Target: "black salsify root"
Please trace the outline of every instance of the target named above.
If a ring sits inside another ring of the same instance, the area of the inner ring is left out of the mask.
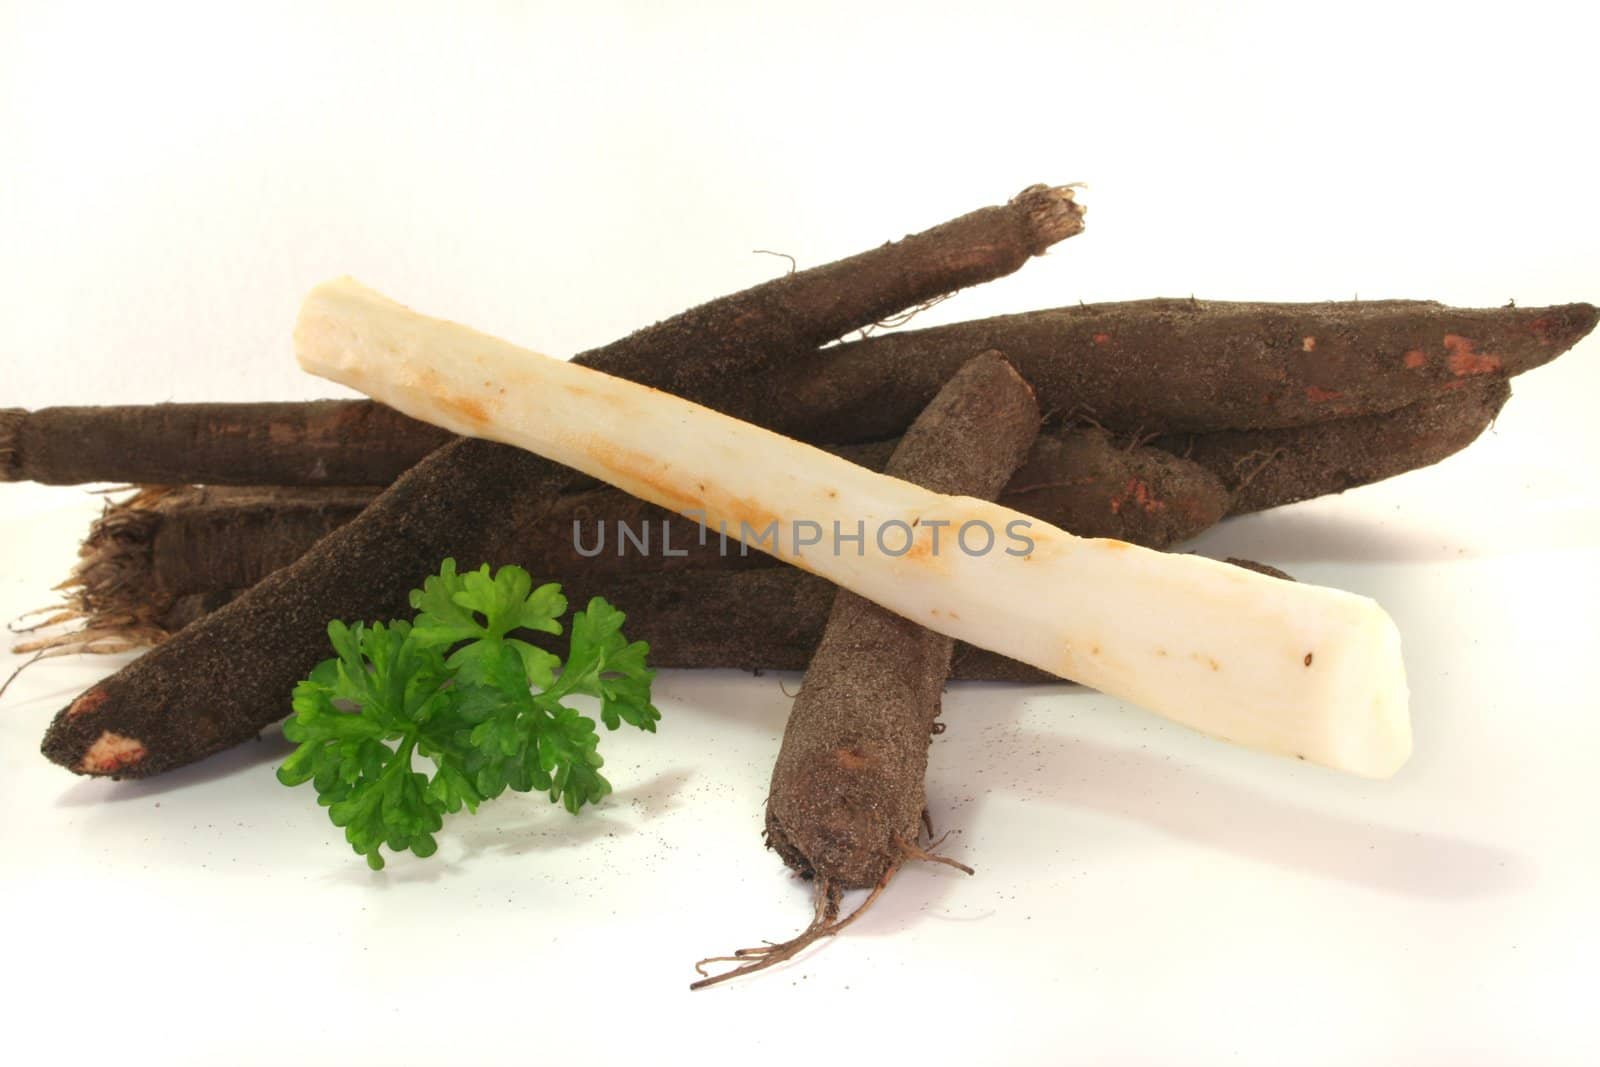
[[[971,875],[975,873],[972,868],[936,851],[945,837],[932,841],[926,848],[897,836],[893,842],[900,852],[862,902],[841,919],[839,911],[842,892],[837,883],[821,875],[815,881],[813,918],[807,928],[790,940],[778,943],[768,942],[761,946],[736,950],[732,955],[704,958],[694,965],[702,978],[689,986],[691,990],[701,989],[756,972],[794,958],[812,944],[838,933],[861,916],[876,902],[906,860],[936,863],[953,867]],[[724,973],[708,976],[704,965],[718,962],[731,962],[739,965]]]

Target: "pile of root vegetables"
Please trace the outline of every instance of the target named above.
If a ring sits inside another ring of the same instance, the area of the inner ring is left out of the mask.
[[[601,594],[627,612],[629,636],[649,642],[654,667],[807,670],[775,768],[765,825],[766,843],[817,886],[815,920],[799,938],[730,956],[734,969],[700,984],[771,965],[844,926],[839,895],[852,888],[879,893],[906,860],[954,862],[925,837],[923,778],[944,684],[954,678],[1036,683],[1059,675],[933,631],[784,561],[729,545],[690,519],[516,447],[452,433],[368,400],[0,411],[0,480],[138,485],[91,528],[62,605],[18,646],[37,653],[150,649],[59,711],[44,737],[44,755],[79,774],[139,778],[180,767],[257,736],[288,713],[292,686],[322,658],[330,619],[387,619],[403,612],[407,593],[449,556],[465,568],[513,563],[563,583],[573,601]],[[1435,463],[1473,442],[1509,398],[1509,379],[1565,353],[1597,323],[1592,305],[1458,309],[1420,301],[1266,304],[1164,299],[1066,307],[924,329],[872,330],[873,325],[1019,268],[1084,226],[1070,188],[1032,186],[1003,206],[982,209],[896,242],[705,304],[576,358],[575,363],[676,395],[938,493],[993,502],[1074,534],[1165,550],[1226,518],[1349,489]],[[482,416],[460,399],[462,426]]]

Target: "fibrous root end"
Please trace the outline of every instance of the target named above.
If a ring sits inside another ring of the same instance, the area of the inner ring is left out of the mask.
[[[1033,185],[1014,197],[1011,203],[1026,210],[1031,234],[1031,249],[1034,255],[1040,255],[1055,243],[1083,232],[1086,208],[1075,200],[1075,190],[1082,187],[1080,182],[1061,186]]]

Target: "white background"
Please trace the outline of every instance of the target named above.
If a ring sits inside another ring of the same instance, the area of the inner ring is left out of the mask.
[[[952,687],[928,785],[935,820],[979,876],[912,868],[848,935],[757,979],[690,996],[691,961],[803,926],[808,894],[759,843],[764,788],[795,678],[666,674],[661,735],[606,737],[615,798],[579,819],[520,796],[448,825],[439,855],[369,875],[310,801],[273,781],[277,737],[146,784],[76,780],[36,754],[50,714],[116,662],[51,660],[26,672],[0,705],[0,887],[6,1044],[15,1055],[189,1063],[548,1058],[557,1062],[870,1062],[1583,1063],[1600,1057],[1592,1006],[1600,948],[1596,697],[1600,342],[1525,377],[1492,434],[1444,466],[1331,499],[1227,524],[1194,547],[1277,562],[1301,577],[1376,596],[1401,623],[1413,692],[1416,756],[1395,780],[1375,784],[1227,747],[1095,694],[1063,688]],[[1590,6],[1062,4],[530,5],[281,4],[174,9],[0,2],[0,405],[303,397],[337,392],[294,369],[287,338],[299,298],[315,282],[347,272],[410,304],[564,356],[785,269],[761,247],[816,265],[1046,182],[1088,181],[1089,230],[1017,275],[936,307],[918,325],[1065,303],[1162,295],[1299,300],[1422,296],[1470,306],[1600,299]],[[99,501],[81,490],[0,485],[0,616],[47,603]]]

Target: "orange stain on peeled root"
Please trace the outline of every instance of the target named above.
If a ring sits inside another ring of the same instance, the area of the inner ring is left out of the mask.
[[[1427,362],[1427,357],[1425,352],[1421,349],[1412,349],[1405,352],[1403,359],[1403,364],[1406,369],[1419,369],[1425,366]]]
[[[1475,342],[1459,335],[1447,334],[1444,338],[1444,345],[1448,354],[1447,363],[1452,374],[1461,377],[1496,372],[1502,367],[1501,357],[1488,353],[1477,352]]]
[[[440,404],[455,413],[481,426],[489,421],[489,416],[482,403],[475,399],[466,397],[444,395],[439,397]]]

